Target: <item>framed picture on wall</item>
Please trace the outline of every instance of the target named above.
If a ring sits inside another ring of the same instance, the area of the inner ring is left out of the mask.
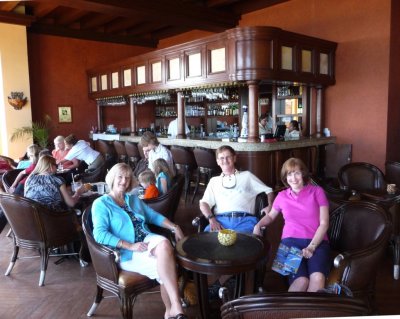
[[[71,123],[72,121],[72,107],[70,106],[65,105],[61,106],[58,106],[58,111],[59,123]]]

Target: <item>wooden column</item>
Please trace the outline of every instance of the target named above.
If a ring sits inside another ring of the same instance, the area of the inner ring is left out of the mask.
[[[103,120],[102,108],[100,104],[100,101],[97,101],[96,106],[97,104],[97,122],[98,132],[102,132],[103,130]]]
[[[260,140],[259,136],[258,119],[258,106],[259,90],[259,86],[257,81],[247,81],[249,94],[248,98],[249,102],[248,109],[248,116],[249,120],[248,127],[248,142],[259,142]]]
[[[323,88],[319,87],[316,90],[317,99],[316,104],[316,136],[318,137],[322,136],[322,121],[323,113],[322,115],[323,109]]]
[[[178,126],[177,127],[177,138],[186,138],[185,125],[185,99],[182,91],[178,91],[177,94],[177,115],[178,113],[177,122]]]
[[[137,130],[136,109],[137,107],[136,100],[132,97],[129,98],[130,112],[130,124],[131,134],[133,135],[137,135]]]

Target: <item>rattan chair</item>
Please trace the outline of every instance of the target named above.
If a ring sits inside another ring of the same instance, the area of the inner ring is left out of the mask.
[[[255,319],[268,318],[279,319],[302,318],[333,317],[364,316],[369,314],[369,309],[361,300],[351,297],[322,293],[282,292],[284,293],[268,293],[248,295],[224,303],[221,308],[221,319]]]
[[[91,214],[91,206],[84,211],[82,218],[83,229],[86,236],[89,249],[91,255],[92,263],[96,273],[97,289],[94,302],[86,316],[92,316],[103,298],[103,291],[106,290],[119,298],[121,312],[123,319],[131,319],[133,306],[136,296],[156,286],[158,281],[152,280],[147,277],[137,273],[119,269],[117,264],[119,257],[119,252],[96,242],[93,236],[93,228]]]
[[[391,213],[393,225],[393,232],[392,239],[394,266],[393,273],[394,279],[398,280],[400,271],[400,203],[396,202],[389,210],[390,214]],[[398,190],[400,187],[400,162],[388,161],[385,163],[386,172],[385,176],[388,183],[396,184]]]
[[[7,276],[10,274],[17,260],[21,258],[17,256],[20,248],[33,250],[37,250],[41,259],[39,286],[44,285],[49,256],[60,256],[60,254],[50,254],[51,250],[83,239],[78,228],[80,228],[75,211],[71,210],[63,212],[56,212],[49,209],[30,199],[10,194],[4,194],[0,193],[0,205],[9,223],[13,233],[13,238],[14,248],[10,263],[5,274]],[[76,252],[62,254],[65,255],[78,255]],[[82,262],[82,266],[86,263]]]

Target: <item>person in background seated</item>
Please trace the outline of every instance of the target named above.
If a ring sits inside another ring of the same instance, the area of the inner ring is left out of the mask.
[[[263,135],[267,134],[272,133],[272,118],[266,113],[259,116],[259,135]]]
[[[288,188],[280,192],[277,196],[273,204],[272,210],[258,222],[254,229],[254,234],[260,234],[260,228],[271,224],[281,212],[284,219],[284,225],[281,242],[289,247],[294,246],[301,249],[304,257],[296,274],[290,276],[289,279],[290,284],[289,291],[302,291],[315,292],[325,287],[325,279],[329,272],[330,268],[330,247],[328,241],[327,232],[329,225],[329,204],[323,189],[309,183],[310,178],[308,169],[300,159],[294,158],[290,158],[283,165],[281,172],[281,180]]]
[[[17,169],[25,169],[29,167],[32,163],[30,156],[32,153],[36,153],[38,154],[40,150],[39,146],[36,144],[33,144],[29,145],[26,152],[24,156],[20,158],[19,163],[18,161]]]
[[[52,155],[56,160],[57,165],[64,160],[66,155],[67,155],[70,150],[65,147],[64,137],[60,135],[54,139],[54,143],[55,149],[51,152]],[[74,158],[70,161],[64,161],[63,163],[63,167],[64,169],[68,169],[75,168],[79,166],[79,161],[75,158]]]
[[[39,157],[39,146],[35,144],[32,144],[28,146],[27,151],[27,155],[31,164],[25,169],[20,172],[17,176],[13,183],[10,187],[9,192],[12,193],[16,195],[23,196],[24,194],[24,187],[26,180],[35,168],[37,162]]]
[[[1,174],[5,172],[15,168],[16,167],[13,167],[11,162],[5,157],[2,157],[0,154],[0,174]]]
[[[178,119],[176,118],[170,122],[168,128],[168,135],[172,137],[172,138],[176,138],[176,137],[178,134]],[[187,136],[190,132],[190,130],[185,120],[185,133]]]
[[[203,215],[208,219],[210,224],[206,227],[205,231],[216,231],[225,228],[233,229],[241,232],[252,233],[254,228],[258,221],[254,214],[255,201],[258,194],[262,192],[266,193],[268,197],[268,206],[262,209],[263,212],[268,213],[272,207],[273,195],[273,190],[267,186],[259,179],[249,171],[239,171],[235,168],[236,154],[233,148],[227,145],[219,147],[216,151],[216,160],[222,171],[221,176],[212,177],[209,182],[204,193],[203,197],[200,201],[200,209]]]
[[[156,160],[155,160],[153,164],[154,168],[154,172],[156,177],[156,185],[160,193],[160,195],[166,194],[171,187],[171,173],[168,164],[164,159],[160,158]]]
[[[74,159],[85,162],[88,166],[88,170],[92,171],[105,165],[105,161],[101,153],[95,150],[90,147],[89,143],[83,140],[78,140],[75,136],[71,134],[64,139],[65,146],[69,151],[64,158],[60,163],[63,164],[67,161],[71,161]],[[78,167],[79,163],[75,167],[75,163],[71,168]]]
[[[175,171],[172,154],[168,148],[160,144],[156,136],[150,131],[143,132],[141,139],[141,143],[144,152],[148,150],[149,152],[149,163],[148,168],[154,172],[154,166],[153,164],[155,160],[159,158],[163,158],[168,164],[170,170],[173,175],[171,177],[175,176]]]
[[[144,192],[143,199],[147,199],[156,198],[159,196],[159,191],[155,184],[156,182],[156,178],[154,173],[150,170],[146,170],[141,173],[140,173],[138,178],[139,182],[144,189]]]
[[[149,151],[151,151],[147,148],[145,149],[143,149],[144,156],[145,157],[140,159],[134,169],[133,173],[135,177],[138,177],[140,173],[147,169],[148,169],[149,163]]]
[[[291,138],[296,138],[300,137],[300,134],[299,125],[298,121],[294,120],[293,120],[289,123],[288,132],[288,137]]]
[[[156,212],[136,196],[128,193],[133,186],[133,175],[130,166],[125,163],[118,163],[111,168],[106,177],[106,182],[111,192],[98,198],[93,202],[92,209],[93,233],[96,242],[120,249],[120,256],[119,267],[124,270],[139,273],[152,279],[156,279],[160,284],[161,297],[166,308],[164,318],[187,319],[186,314],[184,316],[178,289],[176,266],[173,247],[167,238],[150,232],[147,224],[153,224],[174,231],[176,241],[183,239],[183,233],[179,226],[171,222],[164,216]]]
[[[24,196],[40,203],[56,211],[64,211],[70,207],[74,207],[82,194],[86,191],[84,185],[77,189],[72,197],[67,188],[64,179],[55,175],[57,168],[56,160],[51,155],[45,155],[40,157],[36,167],[26,181],[25,186]]]

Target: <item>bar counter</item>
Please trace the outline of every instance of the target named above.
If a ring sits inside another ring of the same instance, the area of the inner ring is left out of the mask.
[[[321,170],[321,163],[320,158],[323,146],[327,144],[336,143],[336,137],[307,137],[291,140],[272,142],[260,142],[256,143],[244,142],[236,142],[224,141],[220,139],[211,139],[207,138],[201,139],[176,139],[159,137],[158,139],[161,144],[168,146],[180,146],[193,148],[196,147],[202,147],[210,149],[216,149],[223,145],[230,145],[237,153],[237,160],[236,167],[240,170],[248,170],[257,176],[268,185],[272,187],[279,187],[282,185],[280,179],[280,172],[283,162],[290,157],[297,157],[302,159],[309,168],[312,174],[314,174]],[[140,142],[141,136],[129,136],[106,134],[92,134],[93,140],[102,139],[110,141],[115,140],[136,142]]]

